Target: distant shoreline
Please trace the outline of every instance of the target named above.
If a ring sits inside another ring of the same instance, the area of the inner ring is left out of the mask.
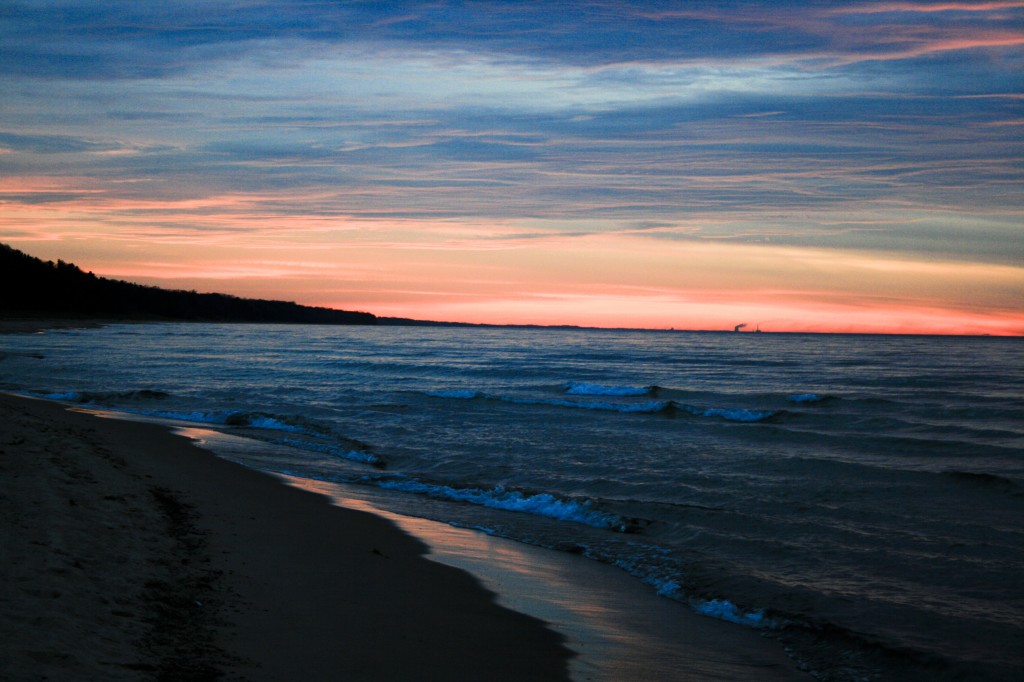
[[[8,317],[0,320],[0,334],[28,334],[41,332],[50,329],[97,328],[113,323],[118,323],[122,321],[104,320],[91,320],[76,318],[58,318],[42,317]]]
[[[659,333],[664,334],[710,334],[748,337],[800,336],[804,335],[815,336],[868,337],[979,338],[1010,339],[1024,337],[1011,335],[973,334],[930,334],[869,332],[781,331],[756,333],[719,330],[607,327],[596,327],[573,325],[509,324],[429,321],[400,318],[378,317],[376,323],[355,325],[323,322],[256,321],[205,319],[171,319],[147,317],[99,317],[63,316],[41,313],[37,315],[10,315],[0,318],[0,334],[35,333],[51,329],[97,328],[113,324],[139,324],[162,323],[200,324],[305,325],[316,326],[437,327],[449,328],[572,331]]]

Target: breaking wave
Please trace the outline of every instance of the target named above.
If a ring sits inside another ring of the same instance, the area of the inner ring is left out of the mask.
[[[814,393],[801,393],[799,394],[794,394],[787,396],[787,400],[793,403],[802,404],[822,402],[828,400],[830,396],[824,396]]]
[[[501,402],[520,405],[532,405],[584,410],[612,412],[624,414],[663,414],[681,412],[694,416],[715,418],[736,422],[759,422],[786,414],[784,410],[754,410],[742,408],[699,407],[678,402],[674,400],[618,401],[612,400],[588,400],[561,398],[522,398],[490,395],[473,389],[454,389],[423,392],[427,396],[444,399],[477,400]],[[645,388],[603,386],[591,384],[572,384],[565,391],[566,395],[621,397],[634,397],[651,393],[655,387]],[[573,386],[585,387],[572,394]]]
[[[160,391],[144,390],[109,392],[70,391],[45,393],[22,392],[23,395],[44,399],[114,409],[125,413],[168,420],[299,434],[317,437],[331,437],[336,435],[329,426],[299,415],[284,415],[255,411],[233,410],[166,410],[137,407],[123,404],[144,401],[163,400],[169,398],[170,394]],[[298,441],[288,444],[297,447]],[[349,459],[358,459],[354,456],[345,457]],[[341,454],[340,450],[329,454]]]
[[[781,415],[784,411],[770,410],[752,410],[740,408],[704,408],[688,405],[677,405],[683,410],[695,416],[712,417],[720,418],[728,421],[743,422],[760,422]]]
[[[339,445],[285,437],[274,441],[278,444],[303,450],[331,455],[354,462],[367,464],[377,467],[384,467],[385,463],[381,458],[371,453],[344,447]]]
[[[579,523],[599,528],[606,528],[620,533],[636,532],[636,522],[617,515],[595,510],[590,500],[563,499],[548,493],[528,494],[512,490],[507,490],[499,486],[490,489],[478,488],[461,488],[404,478],[364,479],[382,488],[424,495],[434,498],[468,503],[501,510],[531,514],[563,521]]]
[[[225,410],[205,411],[201,410],[187,411],[142,409],[118,407],[124,412],[162,419],[244,428],[321,436],[332,435],[331,429],[298,415],[277,415],[269,413],[234,410]]]
[[[454,390],[447,390],[427,391],[425,394],[432,397],[454,399],[472,400],[484,396],[480,392],[472,390],[464,390],[456,389]]]
[[[776,628],[779,624],[773,619],[766,617],[764,610],[759,609],[751,610],[745,610],[741,609],[731,602],[724,599],[714,599],[710,600],[698,600],[693,603],[693,607],[698,613],[730,622],[756,628]]]
[[[27,393],[23,394],[48,400],[86,404],[102,405],[114,402],[128,401],[133,402],[156,400],[163,400],[171,396],[170,394],[162,391],[146,389],[118,391],[105,392],[101,391],[71,391],[47,393]]]
[[[607,385],[594,384],[583,382],[570,382],[566,385],[565,394],[570,395],[599,396],[640,396],[652,394],[656,391],[656,387],[611,386]]]
[[[527,405],[544,405],[567,408],[625,413],[643,413],[654,414],[664,412],[673,408],[674,403],[670,401],[620,402],[529,399],[503,398],[505,402]]]

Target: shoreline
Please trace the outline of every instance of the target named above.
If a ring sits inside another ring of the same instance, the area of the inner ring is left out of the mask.
[[[426,559],[426,546],[377,515],[331,506],[324,497],[288,486],[272,477],[224,460],[157,425],[99,418],[47,402],[0,394],[0,536],[6,557],[0,569],[0,677],[7,679],[243,679],[247,680],[412,679],[568,680],[569,652],[562,637],[539,620],[497,605],[492,594],[466,573]]]
[[[324,494],[345,508],[364,509],[389,519],[401,528],[430,546],[432,560],[468,571],[496,595],[500,604],[544,621],[567,638],[568,647],[579,654],[569,662],[572,680],[656,681],[665,680],[756,682],[794,682],[808,679],[777,640],[755,629],[698,614],[685,605],[660,596],[649,586],[620,569],[577,554],[526,544],[475,530],[388,511],[384,506],[359,496],[362,491],[350,486],[281,475],[289,484]]]
[[[5,679],[225,679],[264,680],[398,679],[579,680],[673,679],[806,680],[778,643],[746,628],[701,616],[660,597],[617,569],[590,560],[424,520],[398,516],[346,494],[346,487],[267,474],[220,457],[165,425],[121,419],[52,402],[0,393],[0,541],[11,553],[0,575],[0,675]]]

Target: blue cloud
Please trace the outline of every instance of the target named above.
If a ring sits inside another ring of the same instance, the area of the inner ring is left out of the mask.
[[[808,4],[799,2],[696,2],[668,6],[660,2],[618,3],[586,2],[388,2],[325,3],[314,0],[278,0],[271,2],[214,3],[180,0],[174,4],[101,0],[76,3],[15,0],[0,8],[2,56],[7,71],[31,76],[116,78],[161,76],[200,68],[214,60],[236,58],[241,52],[258,51],[269,41],[302,41],[312,44],[381,43],[436,49],[477,51],[584,66],[665,60],[729,60],[754,56],[824,58],[841,53],[866,57],[918,46],[929,38],[962,34],[969,29],[1011,28],[1024,14],[1020,8],[988,12],[841,13],[842,8],[857,6],[853,3]]]
[[[649,226],[651,237],[759,239],[758,221],[782,224],[773,238],[787,243],[914,250],[1003,258],[1011,237],[1004,216],[1020,215],[1023,149],[1020,132],[1024,56],[1017,43],[1024,11],[866,12],[864,3],[744,2],[335,2],[284,0],[229,3],[11,0],[0,7],[0,88],[5,94],[0,143],[0,167],[7,176],[82,176],[105,182],[105,196],[127,198],[274,193],[265,209],[290,214],[564,221],[566,233]],[[60,202],[64,193],[9,194],[10,202]],[[966,247],[941,226],[936,209],[972,238]],[[861,228],[879,219],[889,228]]]
[[[55,154],[106,151],[118,148],[116,144],[66,135],[48,134],[33,134],[27,135],[0,131],[0,148],[5,148],[12,151],[25,152],[36,154]]]

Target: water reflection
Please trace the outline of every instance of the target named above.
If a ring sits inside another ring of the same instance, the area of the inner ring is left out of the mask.
[[[429,546],[431,559],[468,571],[495,593],[500,604],[544,620],[568,638],[568,646],[580,655],[572,661],[572,675],[575,680],[785,680],[806,679],[783,654],[780,646],[748,629],[697,615],[684,606],[659,597],[625,573],[578,556],[525,545],[475,531],[393,513],[356,496],[364,493],[334,484],[282,475],[287,484],[324,495],[340,506],[366,511],[388,519]]]

